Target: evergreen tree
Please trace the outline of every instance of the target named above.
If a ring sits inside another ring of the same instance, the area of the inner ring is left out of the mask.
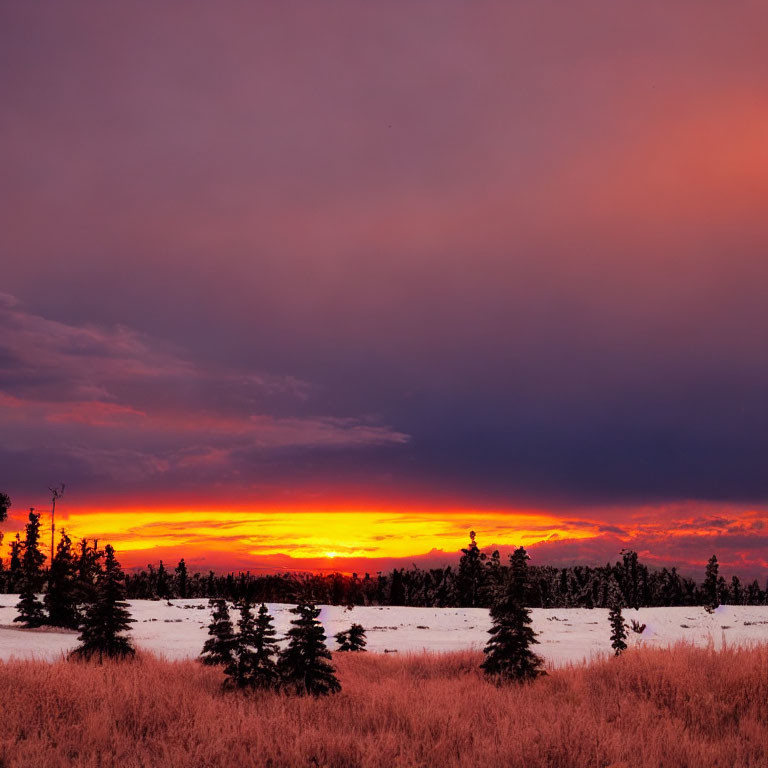
[[[98,541],[93,538],[93,543],[89,545],[88,539],[84,538],[79,542],[79,551],[76,559],[77,581],[76,588],[78,605],[88,605],[94,601],[96,594],[97,583],[101,570],[100,561],[104,554],[98,547]]]
[[[225,674],[232,685],[242,688],[253,685],[256,661],[255,654],[255,621],[251,609],[250,603],[244,599],[240,606],[240,617],[238,621],[238,632],[234,638],[232,659],[225,669]]]
[[[480,551],[476,541],[475,531],[470,531],[470,544],[461,550],[463,554],[459,562],[458,578],[459,596],[462,606],[475,607],[479,605],[481,593],[485,583],[485,575],[484,562],[487,556]]]
[[[503,587],[497,594],[490,611],[492,623],[489,633],[491,637],[484,650],[486,657],[481,666],[487,674],[500,682],[532,680],[546,672],[542,669],[543,661],[531,649],[531,645],[539,643],[531,626],[530,611],[523,605],[523,598],[528,579],[527,566],[528,556],[524,548],[520,546],[510,558],[510,571]]]
[[[756,578],[747,588],[747,601],[749,605],[760,605],[762,601],[762,591],[760,588],[759,583]]]
[[[230,684],[239,688],[252,687],[267,689],[276,687],[280,680],[275,659],[278,650],[275,640],[276,633],[273,626],[273,620],[266,606],[262,603],[255,620],[248,600],[242,600],[238,625],[239,632],[234,636],[234,645],[232,659],[226,667],[225,672]]]
[[[23,554],[21,560],[21,580],[20,599],[16,606],[18,613],[13,622],[22,622],[28,627],[39,627],[45,622],[45,616],[42,603],[36,594],[41,591],[43,578],[42,565],[46,558],[39,550],[39,537],[40,515],[30,510],[29,521],[26,525],[26,537],[23,545]]]
[[[48,586],[44,599],[45,606],[48,612],[47,624],[54,626],[78,629],[81,617],[78,608],[77,564],[71,546],[71,540],[62,528],[59,544],[49,570]]]
[[[498,550],[494,550],[490,557],[485,561],[485,570],[484,587],[482,591],[483,605],[490,605],[493,601],[496,592],[501,586],[503,582],[503,568],[501,564],[501,557]]]
[[[610,586],[609,599],[609,620],[611,627],[611,644],[616,656],[620,655],[627,647],[626,641],[627,635],[626,625],[623,618],[622,611],[622,597],[617,583],[613,581]]]
[[[226,667],[232,663],[234,659],[233,653],[235,644],[235,637],[226,600],[222,598],[210,598],[209,607],[213,609],[212,620],[208,627],[209,638],[205,641],[201,655],[201,661],[207,665],[222,665]]]
[[[88,606],[81,628],[80,644],[71,654],[76,657],[89,659],[97,655],[101,664],[105,655],[110,658],[123,658],[134,655],[135,651],[130,641],[123,633],[128,630],[132,622],[125,599],[124,577],[111,545],[106,545],[105,550],[105,568],[98,578],[94,602]]]
[[[717,596],[718,604],[725,603],[731,603],[731,597],[729,588],[724,577],[719,575],[717,582]]]
[[[342,631],[336,634],[335,638],[339,646],[338,651],[365,651],[366,641],[366,635],[365,630],[361,624],[353,623],[348,630]]]
[[[640,583],[638,555],[634,550],[622,550],[623,566],[621,589],[628,606],[638,610],[640,603]]]
[[[170,587],[168,574],[165,568],[162,560],[160,560],[156,578],[156,594],[158,598],[163,599],[170,597]]]
[[[22,550],[22,545],[18,532],[13,540],[10,544],[10,550],[9,567],[6,584],[8,593],[17,591],[17,587],[20,582],[21,574],[21,558],[20,553]]]
[[[405,591],[403,585],[403,569],[393,569],[390,580],[390,590],[389,605],[400,606],[405,603]]]
[[[253,685],[258,688],[275,688],[279,682],[279,675],[275,659],[278,653],[278,647],[275,641],[276,633],[273,624],[273,619],[264,603],[262,603],[257,614],[253,636]]]
[[[175,569],[178,594],[181,599],[187,598],[188,594],[188,573],[184,557],[179,562],[177,568]]]
[[[333,668],[329,662],[331,655],[325,644],[325,634],[322,624],[317,620],[320,610],[312,603],[303,602],[291,611],[298,617],[291,622],[291,628],[288,632],[289,643],[280,655],[278,666],[283,682],[300,694],[322,695],[339,692],[340,686]]]
[[[703,594],[705,605],[708,609],[713,610],[718,607],[720,603],[719,594],[719,585],[718,581],[719,575],[719,566],[716,556],[712,555],[707,564],[705,575],[705,580],[703,586]]]
[[[734,575],[731,581],[731,600],[734,605],[740,605],[744,604],[745,597],[744,596],[744,590],[738,576]]]

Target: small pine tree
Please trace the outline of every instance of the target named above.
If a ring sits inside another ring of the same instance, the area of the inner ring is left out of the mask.
[[[78,606],[77,564],[72,550],[70,537],[62,529],[59,543],[49,571],[48,586],[44,599],[45,606],[48,611],[48,618],[46,623],[53,626],[75,629],[79,627],[81,618]]]
[[[241,688],[252,686],[254,682],[254,675],[256,663],[255,652],[255,622],[250,603],[244,599],[240,606],[240,617],[238,621],[238,632],[235,636],[231,662],[225,667],[225,673],[231,685]]]
[[[339,645],[338,651],[365,651],[366,641],[366,635],[365,630],[361,624],[353,623],[348,630],[340,632],[335,635],[335,639]]]
[[[325,644],[325,633],[322,625],[317,619],[320,611],[313,603],[303,602],[291,611],[298,617],[291,622],[291,628],[288,632],[289,643],[279,656],[278,668],[285,685],[300,694],[325,695],[338,692],[341,688],[330,663],[331,655]]]
[[[719,566],[716,556],[712,555],[707,564],[703,588],[703,592],[706,608],[711,611],[718,607],[720,603],[719,574]]]
[[[627,649],[626,638],[627,640],[627,629],[623,618],[622,609],[622,596],[618,584],[613,580],[610,586],[609,597],[609,622],[611,626],[611,646],[617,656]]]
[[[170,580],[162,560],[160,560],[159,566],[157,572],[155,592],[156,590],[156,596],[160,599],[166,599],[170,597]]]
[[[177,589],[179,597],[183,599],[187,598],[188,594],[188,572],[184,558],[182,558],[175,569]]]
[[[87,539],[82,539],[79,544],[79,551],[76,559],[77,577],[77,583],[76,587],[78,604],[86,606],[95,600],[98,579],[101,572],[101,566],[100,562],[105,552],[98,549],[98,542],[95,538],[90,546]]]
[[[201,661],[207,665],[218,665],[227,666],[233,662],[233,652],[235,641],[235,637],[227,603],[223,598],[210,598],[209,607],[213,610],[211,622],[208,627],[209,638],[205,641],[201,655]]]
[[[509,575],[502,589],[498,592],[490,611],[492,623],[489,633],[491,637],[484,650],[486,657],[481,667],[490,676],[501,682],[515,681],[520,682],[531,680],[545,673],[542,668],[543,660],[531,650],[531,645],[538,643],[531,625],[530,611],[524,606],[523,597],[528,578],[527,571],[528,556],[524,548],[520,546],[512,555]]]
[[[41,589],[43,580],[42,565],[46,558],[39,550],[39,537],[40,515],[30,510],[29,521],[26,525],[26,537],[23,545],[23,554],[21,560],[21,580],[20,599],[16,607],[19,614],[14,618],[14,622],[19,622],[28,627],[39,627],[46,621],[42,603],[37,595]]]
[[[130,641],[123,633],[128,630],[132,622],[125,599],[124,577],[111,545],[106,545],[105,550],[105,568],[97,580],[95,600],[87,609],[83,622],[79,639],[80,645],[71,653],[74,657],[90,659],[97,654],[100,664],[105,656],[112,658],[123,658],[134,655],[135,651]]]
[[[11,593],[17,591],[17,586],[20,582],[22,569],[21,564],[21,558],[20,553],[23,547],[18,533],[16,533],[15,539],[11,541],[9,547],[10,551],[9,566],[6,584],[7,591]]]
[[[462,606],[475,607],[479,604],[480,597],[485,587],[486,572],[483,564],[486,558],[485,554],[481,552],[477,544],[475,531],[470,531],[470,541],[467,547],[461,549],[462,555],[459,562],[458,577],[459,594]]]
[[[278,653],[278,647],[275,641],[276,633],[273,624],[273,619],[264,603],[262,603],[257,614],[254,631],[253,651],[254,655],[253,666],[253,683],[254,687],[267,689],[276,687],[279,682],[279,675],[275,659]]]

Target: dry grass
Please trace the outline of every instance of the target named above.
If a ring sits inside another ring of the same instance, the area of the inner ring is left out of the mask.
[[[407,657],[342,654],[335,657],[344,692],[329,699],[290,698],[275,694],[222,693],[220,672],[192,662],[168,663],[148,656],[123,664],[15,662],[0,664],[1,763],[4,768],[76,766],[162,766],[166,768],[237,768],[241,766],[295,766],[447,768],[460,766],[596,768],[608,766],[735,767],[768,765],[768,647],[714,651],[680,646],[669,651],[641,650],[585,667],[560,670],[529,686],[496,688],[477,674],[478,655],[470,653]]]

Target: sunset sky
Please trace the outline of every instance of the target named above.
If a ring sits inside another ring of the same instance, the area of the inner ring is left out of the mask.
[[[111,540],[125,566],[185,557],[194,568],[366,570],[450,561],[473,527],[482,546],[532,545],[533,562],[604,562],[629,545],[651,563],[698,567],[715,551],[729,573],[768,575],[768,4],[754,1],[605,2],[201,2],[7,2],[0,4],[0,485],[13,499],[11,518],[2,526],[6,546],[31,505],[49,514],[49,485],[67,483],[56,517],[73,534]]]

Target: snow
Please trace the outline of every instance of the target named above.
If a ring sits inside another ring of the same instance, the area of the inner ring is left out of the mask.
[[[350,610],[341,606],[323,606],[320,615],[332,650],[336,647],[333,635],[355,622],[363,625],[367,631],[368,651],[408,652],[482,649],[490,623],[487,609],[384,607],[356,607]],[[623,611],[627,624],[632,618],[647,626],[641,635],[629,630],[629,646],[665,647],[683,639],[701,646],[712,642],[716,648],[726,641],[730,646],[768,640],[768,606],[722,606],[710,614],[702,607],[651,608]],[[174,660],[197,657],[206,638],[210,614],[205,598],[169,601],[129,601],[134,622],[131,633],[137,647]],[[538,653],[555,666],[589,660],[611,652],[607,609],[532,609],[533,626],[539,637]],[[77,632],[20,629],[12,626],[18,596],[0,594],[0,659],[20,658],[57,659],[77,645]],[[281,637],[289,627],[291,605],[268,604]]]

